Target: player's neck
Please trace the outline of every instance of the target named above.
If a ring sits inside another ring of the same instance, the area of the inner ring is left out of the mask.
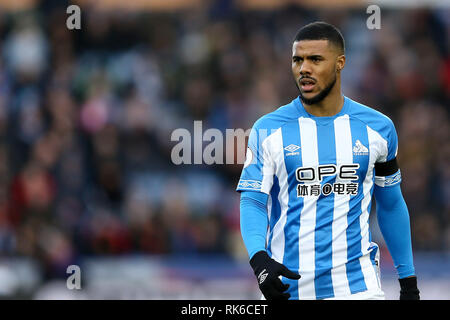
[[[304,107],[307,112],[315,116],[320,117],[324,117],[333,116],[339,113],[343,107],[344,101],[344,97],[340,90],[340,86],[337,82],[334,87],[330,92],[323,100],[316,104],[307,105],[304,103]]]

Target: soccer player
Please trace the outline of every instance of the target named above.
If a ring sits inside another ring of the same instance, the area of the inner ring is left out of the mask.
[[[413,261],[408,209],[403,198],[400,186],[401,174],[396,160],[398,139],[393,122],[380,112],[352,100],[341,93],[341,74],[346,62],[344,40],[338,29],[328,23],[315,22],[305,26],[298,31],[292,46],[292,72],[300,94],[296,99],[257,120],[250,133],[245,163],[237,189],[241,193],[240,212],[242,237],[261,291],[266,299],[385,299],[380,283],[379,264],[379,247],[370,239],[369,220],[373,194],[375,198],[379,226],[398,273],[400,285],[400,299],[419,300],[419,294]]]

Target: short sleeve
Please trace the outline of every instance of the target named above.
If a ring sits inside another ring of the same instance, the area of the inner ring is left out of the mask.
[[[398,138],[395,126],[391,120],[389,120],[388,131],[388,144],[386,161],[394,160],[393,159],[397,157],[398,147]]]
[[[269,194],[273,183],[274,169],[273,161],[267,148],[267,144],[265,143],[269,135],[268,130],[259,128],[255,123],[250,133],[246,153],[246,158],[236,191],[245,191],[243,190],[257,191]]]
[[[401,183],[401,173],[397,162],[398,144],[398,138],[396,130],[393,122],[389,119],[386,136],[387,140],[387,146],[385,149],[385,153],[381,156],[379,161],[375,163],[375,184],[380,187],[387,187],[394,186]]]

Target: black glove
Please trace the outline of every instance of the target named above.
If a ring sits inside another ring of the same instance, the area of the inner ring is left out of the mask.
[[[268,300],[288,300],[290,296],[289,292],[284,292],[289,288],[289,284],[284,284],[279,278],[280,275],[290,279],[298,280],[301,276],[291,271],[281,264],[269,257],[266,251],[259,251],[254,255],[250,261],[250,264],[258,280],[259,287],[264,296]]]
[[[399,279],[400,287],[401,287],[400,294],[400,300],[420,300],[419,292],[417,285],[417,278],[418,277],[414,276],[413,277],[409,277],[401,279]]]

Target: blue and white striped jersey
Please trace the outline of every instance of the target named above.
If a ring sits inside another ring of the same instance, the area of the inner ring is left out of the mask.
[[[268,206],[269,227],[266,241],[267,251],[272,258],[301,275],[299,280],[282,279],[284,283],[289,283],[291,299],[319,299],[344,296],[367,290],[380,290],[375,264],[378,247],[372,242],[369,227],[369,215],[374,184],[383,187],[397,185],[401,180],[400,171],[387,176],[375,176],[375,163],[383,163],[395,159],[397,151],[397,135],[392,120],[379,112],[345,97],[344,104],[338,115],[330,117],[316,117],[307,112],[298,98],[259,119],[253,126],[249,139],[246,160],[237,189],[263,192],[269,195]]]

